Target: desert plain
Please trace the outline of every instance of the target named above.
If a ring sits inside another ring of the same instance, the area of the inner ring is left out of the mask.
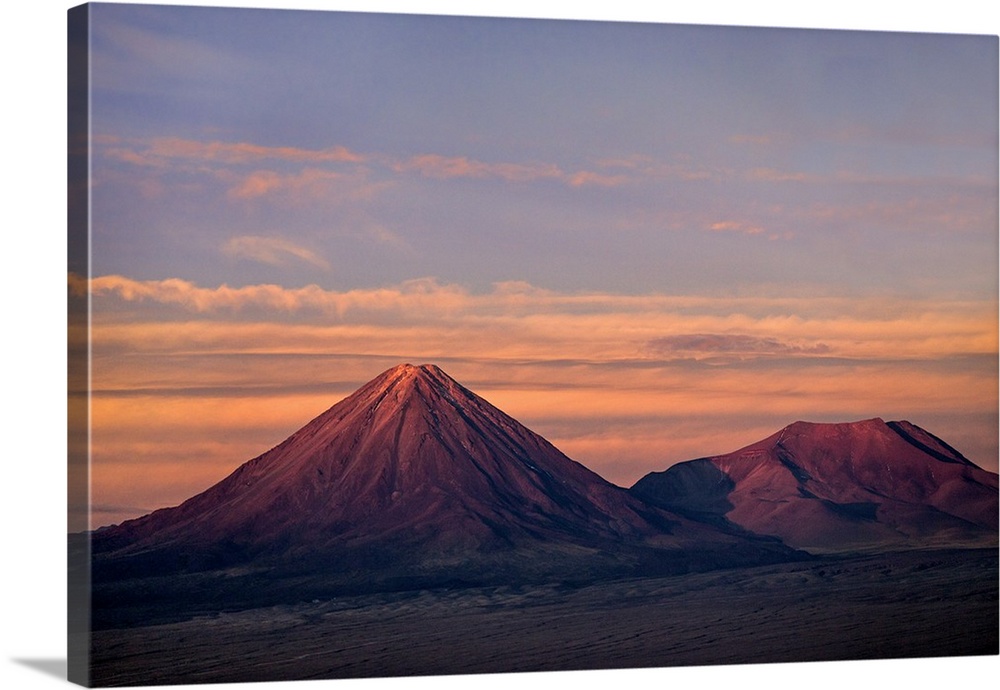
[[[624,579],[581,586],[545,585],[428,590],[341,597],[267,607],[206,613],[183,621],[93,631],[92,684],[104,686],[541,671],[980,655],[998,654],[997,550],[993,549],[935,549],[864,555],[819,557],[807,562],[749,567],[663,577]]]

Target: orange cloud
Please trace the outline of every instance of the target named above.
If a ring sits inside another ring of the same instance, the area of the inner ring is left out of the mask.
[[[307,149],[284,146],[265,146],[243,142],[232,143],[216,141],[205,142],[179,138],[158,138],[152,140],[144,154],[156,158],[181,158],[220,162],[230,164],[244,164],[269,159],[308,163],[330,162],[351,163],[361,163],[365,161],[365,156],[351,151],[341,145],[322,149]]]
[[[138,166],[147,167],[163,167],[167,164],[162,158],[148,155],[148,153],[136,151],[132,149],[121,147],[108,148],[104,152],[105,156],[116,160]]]
[[[713,232],[734,232],[749,235],[755,235],[762,234],[766,231],[762,227],[738,221],[719,221],[709,225],[707,229]]]
[[[190,172],[213,174],[230,182],[229,198],[240,200],[259,198],[277,192],[295,192],[315,199],[329,183],[340,178],[334,172],[317,167],[325,163],[380,168],[397,173],[414,172],[424,177],[439,179],[492,179],[515,183],[549,180],[557,181],[572,187],[599,186],[608,188],[621,186],[632,180],[663,179],[694,181],[731,178],[740,174],[750,179],[773,181],[806,180],[805,175],[784,173],[770,168],[758,168],[743,172],[699,167],[686,157],[678,156],[671,162],[663,162],[640,154],[596,161],[598,169],[625,171],[629,174],[609,174],[593,170],[564,171],[558,164],[545,162],[488,162],[464,156],[427,153],[400,160],[384,155],[359,153],[341,146],[313,149],[285,146],[267,146],[246,142],[203,141],[174,137],[157,138],[148,141],[128,140],[112,137],[99,137],[94,140],[105,145],[104,154],[107,158],[151,169],[163,169],[177,165]],[[271,161],[313,166],[296,173],[282,173],[266,168],[247,174],[237,175],[228,167],[258,165]]]
[[[388,183],[369,183],[363,173],[348,174],[316,168],[307,168],[293,173],[281,173],[271,170],[257,170],[245,176],[236,175],[228,171],[219,172],[216,176],[231,185],[226,195],[232,200],[249,200],[267,197],[272,197],[292,203],[319,201],[330,203],[340,203],[350,200],[368,200],[387,187]]]
[[[650,357],[649,343],[660,343],[656,356],[665,357],[682,345],[676,338],[684,334],[701,334],[705,341],[727,344],[746,356],[763,347],[759,354],[809,354],[872,359],[992,353],[997,351],[997,318],[993,302],[826,298],[804,295],[797,298],[727,298],[589,293],[561,293],[538,289],[524,282],[500,283],[489,293],[473,294],[461,287],[423,278],[377,289],[334,291],[311,285],[294,289],[270,284],[204,287],[179,279],[141,281],[114,275],[86,279],[70,274],[69,287],[76,295],[92,294],[95,299],[115,299],[141,306],[144,302],[176,306],[195,314],[235,313],[252,308],[257,315],[291,313],[338,316],[342,323],[373,327],[383,323],[388,331],[406,324],[430,329],[451,328],[448,334],[437,333],[438,342],[453,342],[456,329],[468,332],[471,342],[479,342],[474,333],[501,334],[500,341],[530,351],[533,335],[562,351],[557,356]],[[259,239],[244,241],[243,250],[279,252],[279,246]],[[302,261],[301,248],[285,247],[284,252],[299,251]]]
[[[68,285],[73,293],[82,296],[88,292],[97,297],[113,296],[128,302],[151,302],[179,306],[196,313],[208,313],[220,311],[238,311],[249,308],[274,310],[279,313],[303,311],[342,314],[350,310],[391,310],[425,308],[435,311],[448,308],[450,304],[468,299],[463,288],[441,285],[430,279],[409,280],[394,288],[338,292],[324,290],[315,285],[291,289],[271,284],[250,285],[236,288],[224,285],[213,288],[204,288],[182,279],[138,281],[118,275],[102,276],[89,280],[71,273]]]
[[[242,201],[273,197],[294,203],[307,201],[340,202],[351,200],[367,200],[386,186],[385,182],[372,184],[368,180],[368,170],[362,166],[368,158],[341,146],[318,149],[265,146],[243,142],[200,141],[180,138],[160,138],[147,141],[128,141],[110,137],[99,137],[94,140],[106,145],[103,154],[106,158],[147,169],[152,177],[127,180],[138,185],[145,196],[158,196],[167,190],[161,173],[173,171],[219,180],[228,187],[226,194],[230,200]],[[294,167],[305,166],[290,172],[262,167],[247,173],[244,166],[259,166],[270,162]],[[333,164],[348,165],[348,170],[333,170],[326,167]],[[104,170],[103,175],[115,175],[115,170]]]
[[[323,195],[327,189],[345,178],[340,173],[315,169],[307,169],[295,174],[281,174],[268,170],[257,170],[241,180],[229,190],[228,197],[235,199],[251,199],[279,192],[315,197]]]

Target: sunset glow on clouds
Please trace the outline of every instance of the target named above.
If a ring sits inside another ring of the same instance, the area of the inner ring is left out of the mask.
[[[180,280],[141,282],[105,275],[92,280],[91,291],[99,314],[94,333],[96,459],[107,457],[108,464],[95,473],[96,480],[136,488],[122,477],[142,472],[121,458],[140,451],[143,468],[160,467],[176,501],[195,491],[208,475],[220,476],[274,444],[382,370],[400,361],[437,362],[469,387],[545,435],[559,447],[611,480],[628,486],[647,471],[708,452],[722,452],[751,442],[796,419],[829,420],[875,416],[915,418],[931,427],[947,425],[963,450],[989,467],[991,443],[989,409],[996,403],[996,314],[976,303],[830,301],[788,298],[688,298],[657,295],[561,294],[521,284],[499,285],[484,295],[426,280],[378,290],[328,291],[315,286],[287,290],[274,285],[205,288]],[[198,470],[171,478],[190,453],[198,454]],[[156,493],[152,487],[129,502],[148,503]],[[166,440],[180,435],[189,440],[180,452]],[[86,281],[74,277],[71,288],[82,295]]]
[[[797,420],[908,419],[941,436],[978,464],[997,470],[997,318],[996,41],[990,38],[506,20],[502,21],[334,13],[230,14],[211,9],[100,5],[93,7],[92,270],[80,265],[69,276],[70,300],[92,300],[94,526],[178,503],[270,447],[377,374],[403,361],[432,362],[611,481],[625,485],[679,460],[734,450]],[[87,337],[74,325],[70,340],[81,347]]]

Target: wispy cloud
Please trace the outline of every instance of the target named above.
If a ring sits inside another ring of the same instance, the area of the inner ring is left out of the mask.
[[[707,230],[713,232],[732,232],[749,235],[759,235],[765,233],[765,229],[761,226],[741,221],[726,220],[714,222],[707,226]]]
[[[142,167],[157,168],[164,168],[168,163],[168,161],[160,157],[150,155],[145,151],[139,151],[129,147],[116,145],[104,149],[103,154],[106,158],[133,165]]]
[[[688,182],[720,181],[732,176],[733,170],[710,166],[698,162],[686,155],[678,154],[668,160],[660,160],[644,154],[633,154],[625,157],[601,159],[597,163],[598,168],[626,171],[630,180],[670,180]]]
[[[223,285],[213,288],[201,287],[189,281],[177,279],[138,281],[118,275],[96,277],[89,282],[91,295],[116,297],[127,302],[147,302],[178,306],[195,313],[236,312],[246,309],[263,309],[283,313],[308,311],[329,314],[342,314],[351,310],[404,310],[424,306],[448,310],[449,304],[468,298],[466,291],[456,286],[444,286],[431,279],[411,280],[393,288],[369,290],[331,291],[312,285],[299,288],[287,288],[272,284],[262,284],[234,287]],[[284,255],[302,257],[303,250],[260,238],[237,242],[238,251],[252,253],[257,260],[277,259]],[[87,294],[88,281],[72,274],[68,285],[75,294]]]
[[[762,146],[774,143],[776,139],[774,135],[764,134],[737,134],[729,137],[729,142],[739,145],[753,145]]]
[[[824,343],[798,344],[783,341],[776,338],[737,334],[700,333],[665,336],[649,340],[646,347],[652,352],[661,353],[725,354],[748,355],[794,355],[798,354],[821,355],[831,353],[831,348]]]
[[[397,171],[416,171],[425,176],[439,178],[497,178],[512,182],[524,182],[546,178],[561,178],[564,174],[555,164],[489,163],[472,159],[462,156],[444,156],[436,154],[423,154],[406,160],[392,163],[391,167]]]
[[[162,166],[174,159],[234,165],[243,165],[273,160],[301,163],[347,163],[357,164],[365,162],[365,157],[342,146],[337,146],[320,149],[309,149],[286,146],[267,146],[245,142],[203,141],[173,137],[166,137],[149,140],[119,141],[105,150],[105,155],[130,163],[149,166]]]
[[[620,186],[628,181],[627,177],[623,175],[607,175],[590,171],[580,171],[569,176],[568,183],[574,187],[592,186],[609,187],[615,187]]]
[[[786,240],[794,240],[797,234],[791,230],[778,230],[770,229],[757,222],[738,220],[712,221],[703,226],[703,230],[714,233],[729,233],[761,237],[771,241]],[[763,213],[767,216],[773,215],[770,213]]]
[[[958,190],[952,193],[943,194],[928,187],[922,190],[918,188],[900,198],[885,197],[866,201],[861,200],[844,203],[818,202],[794,211],[801,221],[815,225],[820,223],[838,227],[876,226],[882,228],[892,228],[909,233],[918,232],[951,235],[956,232],[980,232],[991,225],[995,229],[997,215],[995,189],[984,194],[975,189]]]
[[[665,161],[646,154],[627,154],[613,158],[595,158],[591,166],[572,166],[550,161],[485,161],[470,156],[429,153],[403,158],[383,153],[359,152],[340,145],[312,148],[168,137],[140,140],[105,135],[94,138],[107,160],[117,163],[98,171],[97,178],[131,186],[131,193],[162,202],[173,195],[198,197],[199,202],[217,195],[236,207],[344,207],[365,205],[419,179],[431,184],[468,180],[521,187],[537,184],[561,185],[569,189],[603,188],[609,194],[626,187],[638,193],[657,194],[676,185],[693,185],[690,199],[718,193],[713,186],[734,184],[740,193],[711,207],[682,203],[668,207],[637,204],[631,213],[619,213],[607,221],[615,228],[668,229],[687,234],[701,232],[753,236],[762,240],[785,241],[836,233],[854,233],[855,238],[875,232],[919,233],[932,237],[954,232],[985,233],[996,221],[995,182],[975,177],[929,179],[913,176],[835,171],[822,174],[771,166],[722,166],[677,153]],[[397,232],[394,242],[388,235],[370,237],[401,249],[405,243]],[[738,201],[751,184],[754,197]]]
[[[375,223],[371,223],[366,226],[362,232],[363,236],[373,240],[379,244],[391,247],[398,250],[410,253],[414,251],[413,247],[408,243],[404,237],[381,224]]]
[[[252,310],[258,320],[272,310],[283,328],[287,327],[282,314],[333,315],[355,325],[406,325],[408,338],[425,333],[424,345],[434,344],[436,354],[475,345],[490,350],[489,342],[529,357],[540,342],[551,357],[620,358],[678,355],[693,351],[772,355],[828,354],[859,359],[932,357],[997,352],[997,320],[993,303],[843,298],[728,298],[596,293],[564,293],[539,289],[524,282],[500,283],[487,293],[474,293],[462,287],[427,278],[374,289],[329,290],[313,285],[293,289],[269,284],[205,287],[180,279],[141,281],[111,274],[90,280],[70,275],[70,289],[80,295],[89,290],[95,298],[168,305],[206,316]],[[307,261],[301,249],[256,238],[237,244],[262,260],[286,255]],[[356,330],[364,338],[372,337],[371,330]]]
[[[800,182],[813,181],[813,177],[802,172],[790,172],[768,167],[756,167],[746,171],[745,175],[748,179],[756,181],[777,182]]]
[[[330,267],[329,262],[314,252],[282,238],[246,235],[231,238],[222,247],[223,253],[236,258],[247,259],[267,264],[279,266],[287,265],[290,259],[326,269]]]
[[[144,172],[125,176],[108,167],[99,173],[105,177],[117,175],[118,180],[138,186],[145,197],[162,196],[169,190],[207,190],[219,187],[230,202],[247,202],[264,200],[290,204],[319,203],[328,205],[350,201],[368,201],[392,183],[385,180],[372,180],[366,157],[341,146],[313,149],[285,146],[267,146],[245,142],[204,141],[179,138],[156,138],[149,140],[132,140],[104,135],[96,140],[102,147],[103,156],[110,161],[140,168]]]
[[[398,174],[416,173],[423,177],[442,180],[459,179],[494,179],[512,183],[527,183],[539,180],[554,180],[572,187],[597,186],[609,187],[618,186],[628,181],[626,175],[584,170],[568,172],[552,162],[488,162],[464,156],[452,156],[428,153],[401,159],[383,154],[360,153],[341,146],[313,149],[285,146],[267,146],[246,142],[202,141],[175,137],[156,138],[146,141],[125,139],[105,135],[94,140],[103,147],[103,155],[108,159],[144,168],[164,170],[178,165],[189,171],[214,171],[220,177],[242,177],[241,183],[230,188],[229,197],[239,199],[260,197],[282,188],[303,187],[319,181],[332,179],[363,166]],[[269,168],[240,173],[233,169],[248,166],[260,167],[265,163],[310,165],[298,172],[282,172]],[[337,165],[337,172],[317,166]],[[220,172],[220,166],[225,166],[226,172]]]
[[[270,170],[256,170],[244,175],[221,173],[216,177],[225,181],[228,187],[227,196],[231,201],[246,201],[265,198],[270,198],[294,204],[311,203],[335,204],[350,201],[368,201],[390,184],[383,182],[370,182],[364,174],[344,173],[318,168],[307,168],[300,171],[287,173]]]

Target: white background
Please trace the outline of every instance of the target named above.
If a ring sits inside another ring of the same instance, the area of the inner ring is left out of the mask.
[[[22,0],[5,5],[0,44],[3,57],[0,199],[3,210],[0,343],[2,365],[0,418],[2,483],[2,616],[3,646],[0,655],[0,687],[22,689],[59,687],[65,685],[65,530],[65,408],[65,231],[65,48],[66,10],[76,3],[53,0]],[[835,3],[699,0],[676,7],[644,0],[584,1],[524,0],[297,1],[218,2],[162,0],[161,4],[208,4],[234,6],[672,22],[681,23],[998,34],[998,10],[982,0],[955,0],[939,3],[842,0]],[[1000,675],[1000,656],[951,659],[664,669],[630,671],[348,681],[210,686],[221,688],[333,688],[370,690],[444,688],[506,688],[513,684],[532,689],[567,684],[588,689],[627,685],[631,688],[742,686],[778,688],[807,686],[811,689],[865,687],[940,688],[952,685],[991,686]]]

